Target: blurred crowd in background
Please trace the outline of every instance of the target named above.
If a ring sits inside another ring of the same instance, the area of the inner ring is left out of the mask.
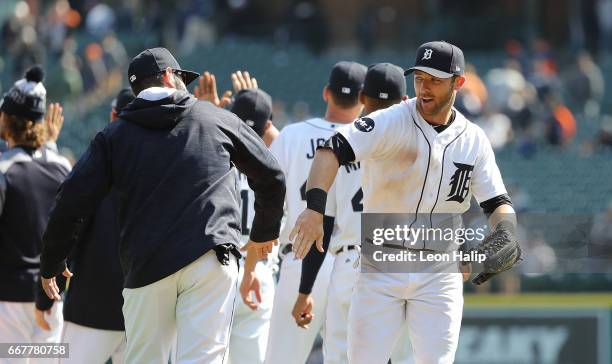
[[[526,160],[551,149],[568,150],[586,157],[609,151],[612,145],[612,102],[608,101],[612,74],[612,0],[511,0],[352,1],[350,7],[343,1],[291,0],[108,0],[37,0],[17,1],[0,1],[1,42],[0,55],[0,92],[4,92],[32,64],[43,64],[46,70],[46,84],[51,100],[62,102],[66,110],[68,137],[79,138],[78,145],[86,145],[93,132],[82,134],[70,131],[70,119],[86,119],[91,111],[106,105],[124,84],[128,60],[144,48],[161,45],[173,50],[179,57],[193,55],[203,48],[232,43],[237,39],[264,42],[276,50],[270,57],[270,68],[274,68],[288,47],[301,44],[315,57],[358,58],[373,54],[402,54],[405,66],[411,63],[416,46],[426,40],[443,39],[463,47],[468,62],[479,58],[480,64],[467,67],[467,82],[458,95],[456,106],[470,119],[483,127],[496,151],[508,151]],[[317,106],[312,103],[313,97],[290,100],[270,92],[275,99],[274,122],[280,126],[316,114]],[[612,208],[612,203],[588,225],[595,255],[612,257]],[[533,258],[523,266],[523,272],[536,271],[530,264],[554,268],[558,263],[555,251],[540,232],[526,238],[525,255]],[[511,194],[519,212],[531,210],[529,190],[519,183],[510,183]],[[519,289],[516,277],[509,276],[502,289],[511,292]],[[64,150],[65,154],[78,159],[78,151]],[[324,81],[314,79],[320,89]],[[472,223],[483,217],[474,215]],[[295,68],[296,73],[307,71]]]

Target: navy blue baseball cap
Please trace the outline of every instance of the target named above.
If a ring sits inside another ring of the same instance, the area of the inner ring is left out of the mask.
[[[129,65],[128,72],[128,79],[131,85],[140,80],[163,72],[169,67],[173,69],[173,72],[181,77],[186,85],[187,85],[196,79],[201,75],[199,73],[182,69],[172,54],[165,48],[160,47],[155,48],[146,49],[132,59]]]
[[[129,103],[135,99],[135,97],[133,94],[132,90],[129,88],[122,88],[117,95],[113,100],[111,104],[111,107],[115,108],[117,114],[121,112]]]
[[[405,75],[417,70],[425,72],[435,77],[442,78],[449,78],[456,75],[463,76],[465,69],[465,62],[463,52],[456,46],[443,41],[436,41],[423,44],[417,49],[415,63],[413,67],[405,71]]]
[[[400,67],[390,63],[378,63],[370,66],[367,71],[364,82],[363,93],[370,97],[383,100],[396,100],[406,95],[406,81],[404,75],[404,70]]]
[[[239,117],[257,133],[260,137],[263,136],[267,122],[272,119],[272,98],[265,91],[258,89],[242,89],[237,95],[231,108],[231,112],[235,113]]]
[[[363,87],[365,77],[367,70],[366,66],[356,62],[342,61],[335,64],[331,72],[329,79],[328,88],[337,94],[351,96],[356,96]]]

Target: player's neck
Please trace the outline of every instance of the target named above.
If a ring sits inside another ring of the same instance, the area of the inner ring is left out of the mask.
[[[275,138],[279,135],[279,130],[273,125],[271,125],[266,131],[263,136],[263,140],[267,147],[270,147]]]
[[[329,107],[328,105],[324,118],[326,120],[333,123],[346,124],[353,122],[359,115],[362,109],[359,107],[344,109],[336,107]]]

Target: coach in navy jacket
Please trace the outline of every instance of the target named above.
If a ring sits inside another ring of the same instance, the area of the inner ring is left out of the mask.
[[[255,216],[250,237],[252,241],[269,243],[278,238],[285,194],[284,177],[277,162],[257,135],[235,115],[204,101],[199,101],[186,91],[185,85],[197,78],[197,73],[182,70],[172,55],[164,47],[144,50],[132,60],[127,74],[137,98],[124,109],[119,119],[97,134],[60,189],[44,237],[45,244],[41,260],[41,275],[48,279],[61,274],[66,268],[65,259],[74,244],[74,236],[82,219],[92,214],[111,187],[117,195],[121,263],[124,276],[124,315],[128,340],[126,362],[165,362],[173,338],[159,332],[161,327],[142,328],[142,324],[161,325],[167,317],[145,319],[135,325],[131,336],[132,320],[152,306],[160,306],[167,298],[168,289],[154,292],[161,284],[176,284],[178,288],[174,297],[176,323],[168,323],[169,330],[175,324],[179,337],[177,357],[202,362],[217,360],[225,352],[218,352],[219,342],[192,343],[200,335],[225,336],[217,331],[229,330],[229,321],[217,324],[212,316],[204,321],[206,332],[181,332],[182,310],[199,304],[195,297],[189,297],[189,302],[181,302],[183,276],[202,268],[199,277],[215,277],[211,285],[229,283],[221,289],[202,288],[199,301],[209,300],[210,309],[219,302],[233,301],[236,291],[235,286],[237,269],[217,272],[219,264],[227,264],[222,252],[230,250],[240,239],[239,197],[234,166],[247,176],[255,193]],[[201,345],[212,345],[204,354],[189,351]],[[208,262],[211,248],[216,251],[215,267]],[[224,303],[215,310],[233,309]],[[131,303],[141,302],[143,307],[134,308]],[[186,271],[193,263],[202,265]],[[148,298],[160,301],[144,303]],[[232,297],[215,297],[221,293]],[[151,296],[140,288],[148,288]],[[185,324],[195,331],[192,323]]]

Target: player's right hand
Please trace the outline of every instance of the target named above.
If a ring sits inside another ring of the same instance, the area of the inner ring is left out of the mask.
[[[306,256],[312,245],[315,241],[318,250],[323,253],[323,215],[313,210],[305,209],[300,215],[296,221],[295,225],[289,236],[289,240],[293,241],[293,251],[297,259],[302,259]]]
[[[240,286],[240,293],[242,297],[244,304],[248,307],[253,310],[257,310],[258,306],[262,301],[260,289],[260,282],[256,274],[254,269],[250,271],[245,270],[244,274],[243,279]],[[255,295],[256,302],[253,300],[251,292]]]
[[[273,247],[278,245],[278,239],[264,242],[254,242],[250,240],[247,242],[248,243],[239,250],[247,252],[247,257],[251,256],[255,256],[256,260],[261,260],[267,258],[268,254],[272,253]]]
[[[50,299],[55,300],[61,300],[61,296],[59,295],[60,291],[59,287],[57,286],[56,277],[48,278],[41,277],[41,283],[44,291]],[[62,275],[67,278],[74,276],[67,267],[66,267]]]
[[[220,99],[218,95],[215,75],[207,71],[205,71],[202,76],[198,77],[198,84],[194,90],[194,95],[197,99],[212,102],[215,106],[223,108],[230,104],[231,100],[232,92],[228,90],[224,92],[224,93]]]
[[[48,140],[53,142],[57,141],[64,122],[64,116],[62,115],[63,109],[60,103],[49,103],[45,117],[45,124],[47,128]]]
[[[257,89],[258,85],[257,80],[253,77],[251,77],[248,71],[237,71],[231,74],[231,79],[235,94],[241,90],[246,89]]]
[[[312,314],[313,304],[313,300],[310,294],[305,294],[299,293],[293,308],[292,313],[297,325],[302,328],[307,329],[309,324],[314,318],[314,314]]]

